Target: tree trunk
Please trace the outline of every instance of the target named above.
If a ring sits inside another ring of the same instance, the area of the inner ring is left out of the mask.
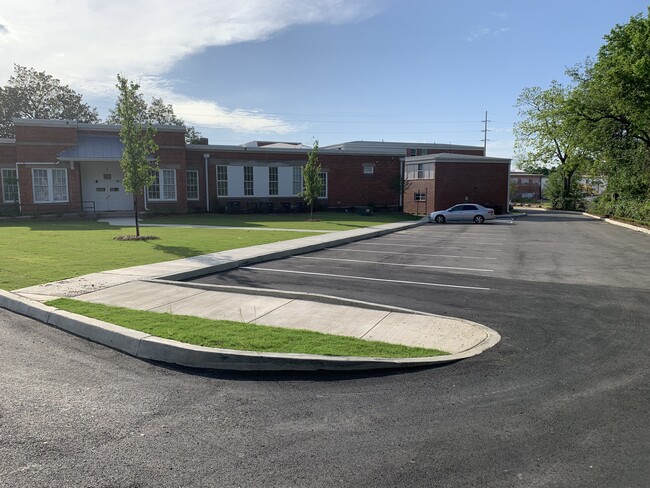
[[[138,238],[140,235],[139,225],[138,218],[138,206],[137,197],[134,193],[133,198],[134,212],[136,235]]]

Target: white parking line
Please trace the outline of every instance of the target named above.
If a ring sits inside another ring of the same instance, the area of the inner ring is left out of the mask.
[[[437,254],[415,253],[408,253],[409,256],[441,257],[446,258],[476,259],[487,260],[494,260],[499,259],[494,257],[470,256],[453,255]],[[389,254],[404,255],[404,252],[384,251],[351,249],[325,248],[324,251],[332,251],[355,252],[373,253],[384,254]]]
[[[378,264],[384,266],[399,266],[404,267],[427,268],[454,270],[469,271],[490,272],[494,272],[494,269],[472,268],[456,267],[432,265],[404,264],[359,260],[336,258],[328,258],[305,256],[294,256],[294,258],[299,259],[324,260],[368,264]]]
[[[435,244],[430,243],[426,243],[417,245],[397,244],[390,244],[378,243],[364,242],[358,244],[362,245],[385,246],[399,247],[420,248],[425,247],[432,246]],[[449,245],[445,246],[435,246],[441,248],[451,248],[458,249],[459,246],[453,245],[455,246]],[[482,251],[497,252],[501,252],[501,249],[486,249]]]
[[[490,291],[490,288],[455,285],[434,283],[408,281],[402,280],[394,280],[365,277],[359,277],[333,274],[297,271],[255,267],[241,267],[238,269],[243,269],[259,271],[264,271],[280,273],[319,276],[357,280],[383,282],[418,285],[425,286],[475,290]]]

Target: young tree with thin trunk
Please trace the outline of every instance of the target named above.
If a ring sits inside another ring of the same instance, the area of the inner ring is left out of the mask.
[[[310,207],[310,220],[313,220],[313,212],[314,206],[322,192],[323,186],[323,182],[321,178],[321,167],[318,161],[318,151],[319,147],[318,140],[315,140],[312,149],[309,151],[307,164],[302,168],[302,173],[304,185],[304,189],[301,195],[305,201]]]
[[[158,166],[158,158],[153,158],[153,154],[159,149],[155,141],[156,130],[150,123],[142,124],[143,116],[141,112],[142,107],[139,102],[140,98],[138,94],[139,85],[119,75],[117,86],[119,94],[115,112],[117,122],[121,124],[120,135],[120,140],[125,145],[120,162],[124,175],[122,183],[126,191],[133,195],[133,202],[136,233],[136,237],[140,236],[137,201],[139,196],[143,194],[144,188],[154,183]]]

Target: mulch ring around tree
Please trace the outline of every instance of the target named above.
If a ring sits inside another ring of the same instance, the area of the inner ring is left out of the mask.
[[[113,240],[124,241],[139,241],[156,240],[161,238],[157,236],[142,236],[126,235],[124,236],[117,236],[113,238]]]

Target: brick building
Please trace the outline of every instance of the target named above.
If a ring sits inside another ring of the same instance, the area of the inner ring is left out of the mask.
[[[507,211],[510,168],[510,159],[496,158],[466,154],[441,153],[404,158],[406,189],[404,196],[404,213],[426,214],[436,210],[442,210],[463,202],[472,202],[494,209],[497,214]]]
[[[119,162],[124,147],[119,139],[119,125],[85,124],[72,121],[15,119],[16,138],[0,140],[1,214],[69,213],[127,211],[133,209],[133,197],[125,192],[121,183],[123,175]],[[137,202],[140,209],[155,212],[276,212],[298,210],[306,207],[299,194],[303,188],[301,169],[306,163],[310,148],[300,143],[257,141],[237,146],[233,145],[185,144],[183,126],[156,126],[159,164],[155,182]],[[369,206],[393,210],[402,206],[408,212],[414,212],[414,193],[409,188],[403,201],[399,191],[401,174],[412,164],[419,164],[419,158],[433,157],[438,183],[431,186],[430,211],[450,202],[449,206],[467,195],[500,205],[507,201],[507,188],[501,188],[502,161],[485,157],[481,147],[437,144],[356,141],[320,148],[318,153],[323,189],[319,203],[321,207],[338,208]],[[481,188],[468,193],[468,181]],[[421,180],[412,186],[420,188]]]
[[[544,180],[546,176],[539,174],[533,174],[522,172],[512,172],[510,176],[511,186],[511,199],[514,201],[525,199],[541,200],[543,196]]]

